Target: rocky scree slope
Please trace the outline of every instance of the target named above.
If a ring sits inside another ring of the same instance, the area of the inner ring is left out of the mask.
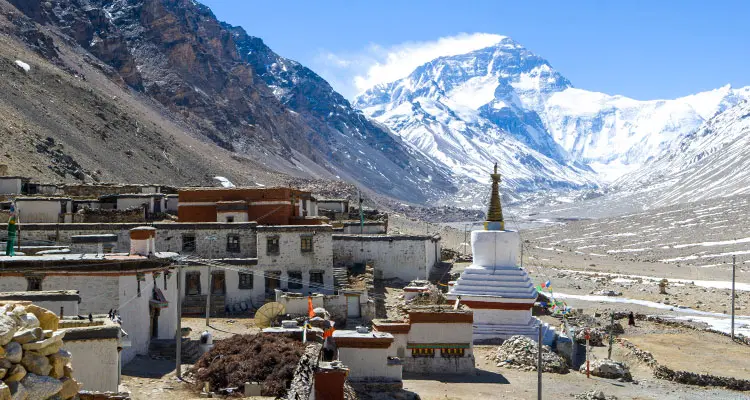
[[[396,198],[419,202],[454,190],[447,172],[356,111],[321,78],[305,67],[274,53],[259,39],[247,35],[244,30],[219,22],[207,7],[188,0],[65,0],[59,1],[11,0],[28,25],[54,42],[52,49],[63,43],[134,98],[153,106],[200,139],[214,143],[236,158],[253,160],[267,169],[307,178],[342,179],[354,181]],[[76,65],[38,45],[39,40],[17,32],[17,36],[40,55],[69,74],[75,73]],[[223,151],[210,148],[204,155],[208,159]]]

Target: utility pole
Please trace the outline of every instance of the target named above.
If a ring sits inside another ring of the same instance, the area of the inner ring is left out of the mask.
[[[211,265],[209,265],[208,268],[208,282],[209,280],[208,288],[206,304],[206,327],[210,326],[210,308],[211,310],[210,303],[211,299],[212,283],[212,274]]]
[[[543,329],[543,325],[541,320],[539,324],[538,335],[538,351],[537,376],[538,382],[537,384],[538,400],[542,400],[542,371],[543,367],[542,360],[542,349]]]
[[[735,338],[735,285],[736,263],[736,255],[733,255],[732,278],[731,302],[731,337],[733,341]]]
[[[609,340],[608,357],[611,361],[611,357],[614,337],[614,312],[611,312],[610,326],[609,333]]]
[[[212,273],[211,266],[212,265],[208,264],[208,287],[206,305],[206,326],[209,327],[210,325],[210,311],[211,307],[210,305],[213,279],[212,278]],[[209,254],[209,262],[213,262],[213,248],[215,240],[218,238],[214,235],[210,235],[205,238],[211,242]]]
[[[180,261],[177,266],[178,270],[177,275],[177,282],[176,286],[177,294],[177,317],[176,340],[176,376],[178,379],[182,379],[181,368],[181,347],[182,331],[181,326],[182,304],[182,292],[181,288],[182,272],[182,262]]]
[[[468,247],[467,240],[468,224],[463,224],[465,225],[464,236],[463,248],[464,252],[464,256],[467,256],[468,254],[467,245]]]

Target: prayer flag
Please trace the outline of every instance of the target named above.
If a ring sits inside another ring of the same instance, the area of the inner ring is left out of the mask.
[[[308,316],[311,318],[315,317],[314,307],[313,306],[312,297],[310,296],[308,296]]]

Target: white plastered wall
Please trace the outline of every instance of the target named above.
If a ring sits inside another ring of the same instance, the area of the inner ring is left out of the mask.
[[[82,340],[70,341],[64,340],[64,344],[63,348],[72,354],[71,363],[74,370],[74,377],[83,385],[83,389],[92,391],[111,392],[118,392],[118,356],[117,347],[118,343],[117,339],[98,339],[96,340]]]

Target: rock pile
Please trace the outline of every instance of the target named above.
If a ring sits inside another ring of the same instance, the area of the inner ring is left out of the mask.
[[[537,342],[524,336],[517,335],[510,338],[503,343],[498,349],[496,356],[497,366],[520,369],[531,371],[537,369],[538,351],[538,347]],[[568,367],[565,361],[562,357],[555,353],[547,346],[543,344],[542,351],[543,372],[568,373]]]
[[[598,359],[590,364],[590,371],[592,375],[610,379],[619,379],[621,378],[626,381],[632,380],[632,377],[628,367],[625,364],[608,359]],[[580,367],[580,372],[585,373],[586,371],[586,366],[585,364]]]
[[[603,391],[599,390],[593,390],[586,392],[573,396],[579,400],[617,400],[617,396],[609,396],[605,395]]]
[[[77,396],[80,386],[72,375],[73,370],[70,364],[71,354],[62,349],[63,343],[64,331],[58,330],[59,319],[53,312],[26,302],[11,302],[0,306],[0,368],[0,400],[13,399],[41,400],[53,398],[66,400]]]

